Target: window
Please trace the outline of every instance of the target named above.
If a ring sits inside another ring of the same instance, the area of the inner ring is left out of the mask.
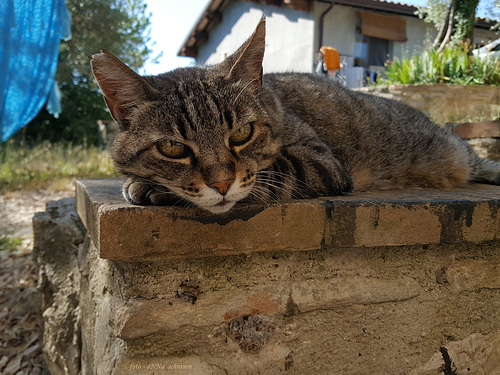
[[[362,35],[359,29],[356,29],[356,35],[354,57],[354,65],[368,68],[371,66],[384,66],[390,52],[390,40]]]

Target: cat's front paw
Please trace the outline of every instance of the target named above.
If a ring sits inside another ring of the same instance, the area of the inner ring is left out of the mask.
[[[180,200],[171,192],[167,188],[160,185],[135,178],[129,176],[123,186],[123,195],[129,203],[137,205],[170,205]]]

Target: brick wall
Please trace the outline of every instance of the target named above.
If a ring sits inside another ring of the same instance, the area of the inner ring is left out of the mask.
[[[77,183],[77,209],[87,230],[86,238],[76,256],[73,250],[54,258],[72,257],[79,266],[78,277],[73,266],[67,270],[77,281],[79,328],[71,332],[80,332],[81,374],[165,374],[174,373],[207,374],[443,374],[444,370],[458,374],[484,374],[500,371],[500,241],[500,187],[481,185],[454,191],[406,191],[358,194],[345,197],[292,202],[268,207],[239,205],[235,211],[225,216],[215,216],[190,208],[132,206],[124,202],[120,195],[121,180],[84,180]],[[50,254],[50,236],[44,228],[54,228],[54,209],[50,215],[41,215],[38,227],[46,244],[37,246]],[[45,292],[57,294],[57,287]]]

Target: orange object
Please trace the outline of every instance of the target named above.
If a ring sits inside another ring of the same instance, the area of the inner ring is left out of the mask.
[[[341,69],[340,60],[340,56],[338,50],[332,47],[330,47],[324,46],[319,49],[323,53],[324,57],[325,68],[328,70],[339,70]]]

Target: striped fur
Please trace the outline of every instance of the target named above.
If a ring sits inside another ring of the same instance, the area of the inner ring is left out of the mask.
[[[329,80],[306,74],[281,74],[261,75],[265,43],[265,20],[261,20],[252,38],[224,62],[211,68],[187,68],[156,76],[140,77],[107,51],[91,56],[92,68],[113,117],[119,122],[121,129],[112,146],[112,157],[118,170],[129,178],[124,185],[124,196],[133,204],[157,204],[196,205],[214,213],[227,212],[238,201],[259,201],[264,203],[321,196],[346,194],[354,190],[424,188],[450,188],[463,186],[472,181],[500,184],[500,164],[478,158],[465,142],[438,127],[419,111],[400,103],[351,91]],[[184,150],[180,157],[170,154],[160,147],[168,140]],[[246,138],[242,142],[238,136],[243,133]]]

